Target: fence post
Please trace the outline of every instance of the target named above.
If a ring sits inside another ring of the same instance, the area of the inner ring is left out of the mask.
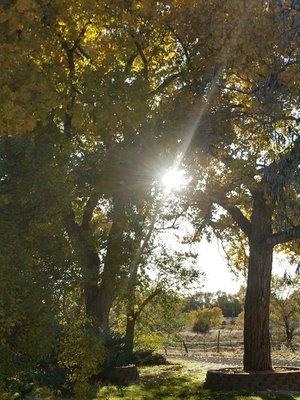
[[[217,353],[220,353],[220,332],[221,332],[219,328],[218,332],[217,341]]]
[[[190,352],[188,352],[188,348],[184,339],[182,339],[182,343],[184,347],[186,355],[187,354]]]

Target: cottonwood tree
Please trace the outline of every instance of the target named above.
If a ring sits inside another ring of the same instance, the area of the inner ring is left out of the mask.
[[[194,178],[190,188],[194,191],[192,212],[196,227],[202,232],[205,226],[210,226],[218,236],[226,239],[239,232],[247,242],[249,250],[245,306],[244,353],[244,370],[249,371],[272,369],[270,345],[269,320],[270,289],[273,253],[277,246],[290,242],[295,246],[300,237],[299,217],[299,171],[300,151],[298,103],[299,83],[299,56],[298,11],[286,2],[251,2],[251,7],[246,12],[241,4],[232,3],[231,13],[235,7],[241,7],[237,21],[232,13],[230,20],[224,20],[225,30],[233,31],[234,22],[238,28],[233,40],[222,42],[227,51],[217,58],[215,75],[208,81],[208,72],[203,65],[202,73],[183,86],[178,98],[186,114],[190,108],[193,114],[183,128],[176,129],[182,132],[181,141],[191,141],[186,159]],[[200,56],[203,52],[201,37],[202,32],[192,18],[189,25],[190,31],[184,31],[184,43],[189,45],[189,60],[196,70]],[[195,4],[192,8],[195,19],[199,16]],[[184,27],[176,26],[179,37]]]
[[[201,273],[196,264],[195,256],[191,251],[183,250],[174,252],[172,249],[160,248],[156,247],[152,255],[146,258],[142,264],[134,271],[134,275],[129,276],[129,284],[126,292],[126,329],[125,336],[126,350],[129,356],[132,355],[134,347],[134,336],[135,328],[142,316],[142,315],[152,302],[159,302],[161,297],[163,298],[168,297],[168,293],[172,298],[172,293],[177,293],[184,290],[188,290],[192,287],[195,288],[201,284]]]
[[[269,337],[269,287],[274,246],[299,237],[298,215],[299,167],[299,119],[298,115],[299,71],[299,11],[294,2],[252,1],[246,7],[240,1],[132,2],[111,1],[95,2],[83,0],[70,5],[69,1],[46,2],[19,0],[1,7],[1,64],[7,67],[1,76],[3,117],[0,126],[1,135],[20,135],[32,132],[37,125],[49,136],[56,135],[56,145],[62,157],[56,158],[66,174],[66,187],[71,187],[70,200],[61,202],[61,215],[81,268],[85,306],[95,328],[108,328],[110,311],[127,257],[125,239],[130,236],[126,221],[127,209],[136,205],[131,196],[137,191],[137,169],[148,172],[140,179],[149,186],[149,172],[161,165],[154,155],[170,154],[176,146],[182,155],[191,143],[191,150],[185,162],[194,172],[194,202],[201,211],[197,218],[198,228],[209,225],[217,232],[240,229],[249,244],[248,286],[245,309],[245,370],[271,369]],[[109,205],[101,210],[109,216],[102,254],[93,224],[101,200]],[[196,113],[196,120],[188,117]]]
[[[71,188],[68,200],[61,198],[61,216],[75,254],[82,268],[82,286],[87,314],[91,317],[94,327],[108,329],[110,308],[116,296],[118,284],[122,279],[122,270],[127,261],[129,232],[126,213],[134,206],[136,193],[144,190],[144,185],[151,192],[151,184],[156,177],[150,170],[157,162],[156,158],[161,150],[155,138],[159,136],[155,106],[156,97],[173,85],[181,69],[180,62],[175,63],[175,55],[183,56],[183,51],[172,52],[178,46],[173,35],[158,22],[164,13],[164,6],[146,1],[141,3],[114,1],[95,3],[88,1],[80,1],[70,7],[69,1],[57,2],[26,1],[21,0],[1,7],[1,43],[4,49],[1,61],[9,68],[1,78],[6,91],[2,93],[4,117],[1,123],[1,133],[7,135],[29,134],[38,125],[45,135],[57,137],[56,145],[61,154],[56,160],[66,174],[66,187]],[[97,239],[95,217],[101,207],[100,202],[106,202],[105,211],[107,217],[101,245]]]

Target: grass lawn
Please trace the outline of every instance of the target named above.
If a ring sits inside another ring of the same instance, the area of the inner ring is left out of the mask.
[[[98,400],[117,400],[121,399],[128,400],[150,400],[169,399],[178,400],[176,399],[199,400],[300,400],[300,394],[284,393],[262,393],[258,394],[250,393],[244,394],[231,392],[229,393],[221,393],[208,390],[202,388],[207,368],[206,366],[202,366],[198,363],[180,361],[171,365],[156,367],[145,367],[140,369],[141,381],[139,385],[132,385],[122,389],[110,386],[102,388],[96,398]]]
[[[95,388],[94,395],[90,396],[90,400],[153,400],[168,399],[176,400],[180,399],[193,400],[293,400],[300,400],[300,394],[288,393],[273,393],[269,392],[255,393],[240,393],[234,392],[224,393],[203,389],[203,383],[205,378],[206,370],[210,368],[218,367],[211,364],[204,366],[196,362],[184,361],[179,361],[166,366],[146,367],[140,368],[140,373],[141,379],[139,384],[127,386],[128,387],[120,388],[113,386],[106,386],[99,389]],[[53,397],[40,393],[40,395],[30,396],[28,400],[62,400],[61,398]]]

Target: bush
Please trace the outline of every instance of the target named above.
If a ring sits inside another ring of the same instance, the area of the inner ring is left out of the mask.
[[[244,311],[242,311],[238,316],[235,322],[235,328],[241,330],[243,330],[244,326]]]
[[[108,369],[128,365],[128,358],[127,354],[125,350],[125,345],[124,336],[123,336],[117,332],[110,331],[112,332],[103,332],[101,335],[102,341],[104,345],[107,350],[105,359],[103,365],[103,369]]]
[[[153,352],[153,350],[145,350],[143,351],[136,351],[133,356],[133,363],[139,366],[145,366],[160,365],[164,365],[168,363],[165,356],[161,354]]]
[[[59,358],[60,365],[67,370],[67,376],[69,380],[74,386],[75,396],[81,399],[85,397],[91,386],[92,379],[100,374],[104,363],[107,352],[101,336],[87,325],[86,325],[79,322],[67,327],[61,345],[61,352]]]
[[[58,345],[55,338],[57,326],[53,312],[48,305],[40,305],[41,301],[37,298],[27,299],[22,303],[18,300],[19,309],[12,311],[10,319],[2,311],[0,305],[0,357],[1,361],[0,376],[0,390],[3,389],[11,393],[20,393],[22,396],[31,391],[35,373],[39,367],[47,358],[53,347]],[[35,305],[39,313],[33,313],[29,311],[31,306],[33,310]],[[33,301],[27,310],[25,305],[29,303],[29,299]],[[13,309],[9,305],[8,309]]]
[[[211,308],[205,308],[200,310],[194,311],[190,314],[190,322],[192,331],[198,333],[208,333],[210,329],[214,327],[218,328],[222,325],[223,317],[222,310],[218,307]]]
[[[210,326],[209,322],[206,321],[199,318],[200,319],[196,319],[192,327],[192,331],[196,333],[201,333],[205,334],[209,332],[210,328]]]

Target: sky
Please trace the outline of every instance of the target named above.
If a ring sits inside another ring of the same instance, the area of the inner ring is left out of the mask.
[[[213,239],[210,243],[204,238],[197,247],[198,259],[198,264],[200,268],[205,274],[205,281],[203,289],[204,290],[209,292],[224,291],[228,293],[237,293],[243,281],[237,279],[233,273],[231,273],[226,263],[224,255],[216,239]]]
[[[202,291],[213,292],[222,291],[233,294],[237,293],[241,285],[245,285],[245,281],[242,277],[238,278],[231,272],[226,262],[225,255],[220,243],[214,237],[209,243],[204,237],[199,244],[193,246],[193,251],[198,254],[197,264],[201,272],[205,274]],[[169,169],[162,179],[162,183],[165,188],[166,195],[176,192],[176,190],[182,190],[188,180],[184,175],[184,171],[180,170]],[[167,232],[160,237],[162,241],[168,243],[169,246],[175,250],[179,248],[184,249],[184,245],[180,244],[180,240],[175,236],[183,236],[189,232],[194,232],[191,224],[186,221],[180,223],[179,232]],[[296,266],[290,265],[282,254],[274,254],[273,265],[273,275],[283,276],[285,270],[291,274],[295,272]]]
[[[203,289],[204,291],[215,292],[220,290],[229,293],[237,293],[240,287],[244,283],[242,279],[238,280],[234,274],[230,272],[230,270],[227,265],[224,254],[216,239],[214,239],[210,242],[204,239],[203,239],[198,246],[197,251],[199,255],[198,262],[199,268],[204,272],[206,276]],[[296,266],[289,264],[282,254],[274,254],[273,270],[273,274],[282,276],[286,269],[289,273],[294,274]]]

